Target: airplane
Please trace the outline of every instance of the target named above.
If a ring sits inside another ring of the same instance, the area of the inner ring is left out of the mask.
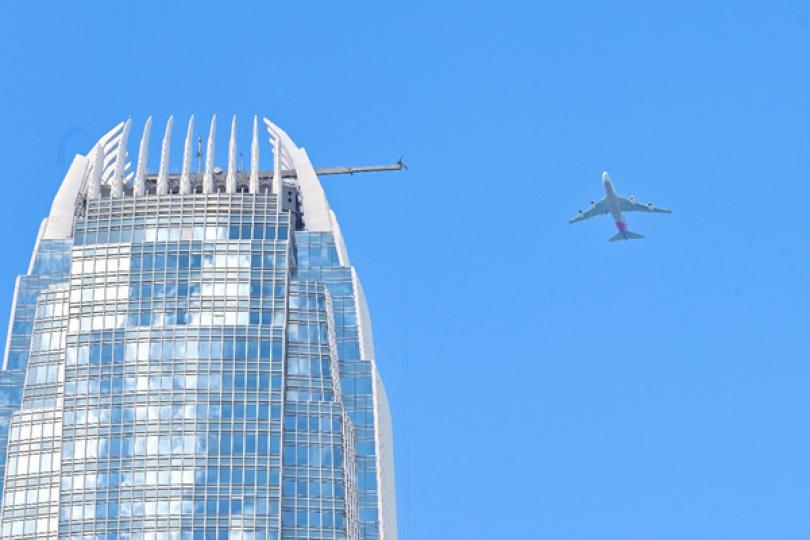
[[[622,212],[628,212],[635,211],[670,214],[671,210],[655,207],[650,201],[646,204],[638,203],[633,195],[627,198],[619,197],[608,174],[606,170],[602,174],[602,181],[606,196],[598,201],[591,201],[589,210],[581,211],[568,223],[574,223],[588,219],[595,216],[610,213],[614,220],[619,232],[610,238],[610,242],[621,240],[644,239],[643,235],[629,231],[627,225],[622,216]]]

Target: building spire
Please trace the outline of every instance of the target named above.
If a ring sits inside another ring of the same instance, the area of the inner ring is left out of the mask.
[[[203,188],[204,193],[215,193],[215,187],[213,175],[213,166],[215,147],[216,117],[215,113],[212,118],[209,133],[207,144]]]
[[[169,116],[163,138],[161,152],[161,157],[157,182],[157,195],[163,195],[168,193],[168,174],[170,153],[171,135],[173,124],[173,116]]]
[[[228,163],[226,181],[226,189],[228,193],[236,193],[236,115],[232,117],[231,131],[228,150]]]
[[[152,120],[152,116],[149,116],[146,121],[143,134],[141,139],[137,164],[137,169],[134,184],[133,196],[143,196],[145,193],[145,180],[146,170],[148,166],[148,147],[150,136]]]
[[[131,119],[128,119],[124,125],[121,137],[117,148],[114,173],[112,178],[110,194],[111,197],[121,197],[123,194],[123,186],[124,172],[127,150],[128,139],[131,126]]]
[[[187,194],[191,192],[191,184],[190,175],[191,163],[192,143],[194,128],[194,115],[190,115],[184,147],[183,161],[180,181],[179,192],[182,194]]]
[[[252,193],[259,193],[259,151],[258,128],[258,116],[254,115],[251,149],[251,164],[249,184],[249,191]]]

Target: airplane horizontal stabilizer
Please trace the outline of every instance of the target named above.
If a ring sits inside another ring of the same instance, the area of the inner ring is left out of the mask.
[[[619,232],[608,240],[611,242],[622,240],[645,239],[643,235],[635,233],[629,231]]]

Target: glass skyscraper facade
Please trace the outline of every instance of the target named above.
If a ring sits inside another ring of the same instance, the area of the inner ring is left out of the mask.
[[[85,156],[76,156],[41,228],[28,273],[17,280],[0,386],[0,458],[3,474],[0,538],[107,539],[396,539],[392,442],[388,406],[375,361],[369,314],[357,275],[350,263],[340,230],[307,154],[267,118],[260,138],[258,118],[254,118],[249,171],[236,168],[236,120],[232,124],[226,170],[214,166],[216,120],[210,124],[204,169],[190,170],[195,122],[189,121],[180,173],[169,172],[172,118],[168,119],[157,173],[147,172],[151,118],[145,125],[134,173],[126,157],[131,121],[118,124]],[[261,170],[260,140],[268,140],[274,167]]]

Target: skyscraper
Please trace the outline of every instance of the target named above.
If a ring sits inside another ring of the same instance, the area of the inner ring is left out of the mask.
[[[369,315],[361,286],[317,175],[342,171],[314,169],[305,151],[271,121],[253,118],[249,171],[237,164],[236,118],[232,121],[226,169],[215,166],[216,116],[211,120],[204,157],[191,117],[184,138],[181,172],[169,170],[173,121],[170,116],[163,135],[157,174],[148,170],[151,117],[144,127],[134,172],[128,158],[130,119],[105,134],[85,157],[76,155],[41,227],[28,272],[17,279],[0,386],[0,462],[3,467],[1,538],[128,539],[265,539],[288,538],[387,540],[397,538],[391,427],[385,392],[376,367]],[[262,141],[269,139],[273,168],[261,170]]]

